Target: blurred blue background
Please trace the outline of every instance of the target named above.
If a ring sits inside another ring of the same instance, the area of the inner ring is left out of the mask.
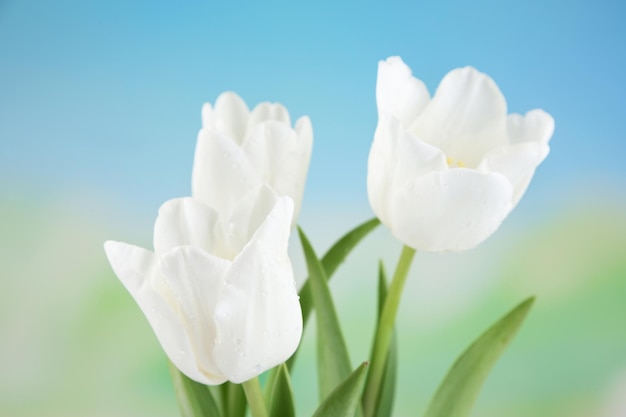
[[[375,89],[377,61],[399,54],[432,91],[451,68],[470,64],[492,76],[506,96],[510,113],[543,108],[557,120],[549,158],[541,165],[524,199],[494,237],[477,249],[459,255],[418,255],[399,314],[401,366],[396,416],[417,416],[454,358],[477,334],[522,298],[537,293],[539,300],[523,330],[490,377],[476,407],[474,416],[626,416],[626,119],[624,70],[626,62],[625,5],[615,1],[488,1],[256,3],[134,1],[20,1],[0,0],[0,259],[3,271],[0,307],[0,414],[16,416],[140,416],[175,415],[176,407],[163,355],[144,318],[107,266],[101,243],[108,238],[150,246],[152,226],[159,204],[170,198],[189,194],[191,166],[202,102],[213,102],[221,91],[236,90],[251,107],[264,100],[284,103],[294,119],[307,113],[314,124],[315,144],[300,221],[320,253],[342,233],[371,216],[365,187],[367,156],[376,122]],[[401,248],[382,227],[355,252],[332,283],[354,364],[367,358],[374,318],[376,259],[382,256],[391,268]],[[311,325],[294,376],[299,415],[311,414],[316,402]],[[305,277],[296,238],[292,248],[297,275]]]

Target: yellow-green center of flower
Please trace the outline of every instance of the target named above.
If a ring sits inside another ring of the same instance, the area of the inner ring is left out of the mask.
[[[462,160],[453,158],[452,157],[448,157],[446,160],[447,163],[450,168],[462,168],[466,166],[464,162]]]

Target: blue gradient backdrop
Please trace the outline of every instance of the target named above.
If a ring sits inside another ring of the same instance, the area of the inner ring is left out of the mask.
[[[551,155],[540,171],[530,194],[552,196],[589,180],[623,188],[626,173],[624,132],[626,84],[623,80],[626,49],[623,5],[619,2],[502,1],[351,3],[320,2],[301,4],[296,2],[256,3],[71,1],[39,2],[0,2],[0,172],[4,190],[53,193],[59,189],[103,189],[126,200],[154,207],[167,198],[189,192],[190,164],[203,101],[212,101],[224,90],[236,90],[251,106],[265,100],[284,102],[294,117],[310,114],[315,128],[315,150],[307,191],[307,201],[346,200],[366,204],[365,182],[367,153],[376,121],[374,93],[377,62],[391,55],[401,55],[433,92],[442,76],[456,66],[472,65],[494,77],[507,98],[510,111],[523,112],[541,106],[557,119]]]

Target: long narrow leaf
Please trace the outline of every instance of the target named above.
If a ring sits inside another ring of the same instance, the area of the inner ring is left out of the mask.
[[[298,228],[310,278],[311,290],[316,311],[317,333],[318,375],[320,399],[324,398],[351,373],[351,368],[347,349],[342,334],[323,266],[321,264],[304,232]]]
[[[469,415],[477,397],[480,389],[493,366],[510,342],[520,327],[528,313],[534,301],[533,296],[520,304],[491,327],[476,340],[457,360],[449,371],[432,400],[424,417],[465,417]]]
[[[207,386],[194,381],[183,374],[170,362],[170,372],[179,407],[182,417],[221,417],[217,404]]]
[[[295,417],[295,409],[292,386],[287,368],[285,364],[279,365],[276,379],[273,381],[271,398],[269,404],[269,417]]]
[[[387,417],[392,415],[393,404],[394,400],[396,382],[397,368],[397,338],[395,330],[394,331],[386,362],[383,379],[383,383],[380,389],[377,402],[374,411],[374,417]],[[382,260],[379,265],[378,298],[378,320],[380,318],[387,293],[387,278]]]
[[[381,223],[377,218],[373,218],[359,225],[347,233],[334,244],[326,253],[321,260],[322,265],[326,275],[326,279],[329,280],[340,265],[361,240],[377,227]],[[308,278],[299,293],[303,319],[303,323],[306,325],[313,306],[313,301],[311,289],[310,278]],[[295,353],[287,362],[288,369],[291,369],[296,357]]]
[[[247,406],[245,395],[241,384],[236,384],[229,382],[220,385],[222,397],[223,411],[223,415],[229,417],[245,417]]]
[[[326,397],[312,417],[353,417],[357,409],[366,373],[367,361],[358,367],[354,372]]]
[[[270,404],[272,398],[273,388],[274,384],[278,377],[280,371],[280,367],[276,366],[270,370],[266,379],[263,389],[263,393],[266,404]]]

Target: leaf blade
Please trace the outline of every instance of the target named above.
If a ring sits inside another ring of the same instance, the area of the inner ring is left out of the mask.
[[[364,362],[355,370],[340,384],[324,399],[322,403],[314,413],[313,417],[353,417],[358,407],[359,399],[365,379],[367,362]]]
[[[288,371],[286,365],[284,364],[279,365],[277,375],[272,385],[269,406],[269,417],[295,417],[295,407],[292,386]]]
[[[336,242],[326,253],[321,260],[322,265],[326,275],[326,279],[329,280],[340,265],[361,240],[377,227],[380,223],[379,219],[375,217],[359,225],[347,233]],[[310,276],[305,282],[299,293],[303,319],[303,325],[305,326],[313,308],[313,301],[310,280]],[[297,350],[287,362],[288,369],[291,369],[296,358]]]
[[[534,297],[530,297],[518,305],[488,329],[465,350],[452,366],[432,399],[424,417],[466,417],[470,414],[472,407],[485,380],[495,363],[520,328],[534,301]]]
[[[395,329],[393,335],[385,365],[383,377],[383,382],[380,389],[374,411],[374,417],[387,417],[392,415],[395,392],[395,388],[397,377],[397,337]],[[379,321],[387,294],[387,278],[382,259],[379,264],[378,285],[378,319]]]
[[[182,417],[202,417],[213,416],[220,417],[221,415],[216,402],[207,386],[192,380],[181,372],[169,361],[170,372],[177,400]]]
[[[241,384],[235,384],[231,382],[227,382],[219,386],[222,394],[223,411],[223,415],[230,417],[245,417],[247,406],[245,395]]]
[[[310,278],[312,296],[316,310],[318,369],[318,378],[320,399],[326,398],[334,388],[342,382],[351,373],[351,368],[347,348],[341,330],[324,269],[302,229],[298,228],[304,254]]]

